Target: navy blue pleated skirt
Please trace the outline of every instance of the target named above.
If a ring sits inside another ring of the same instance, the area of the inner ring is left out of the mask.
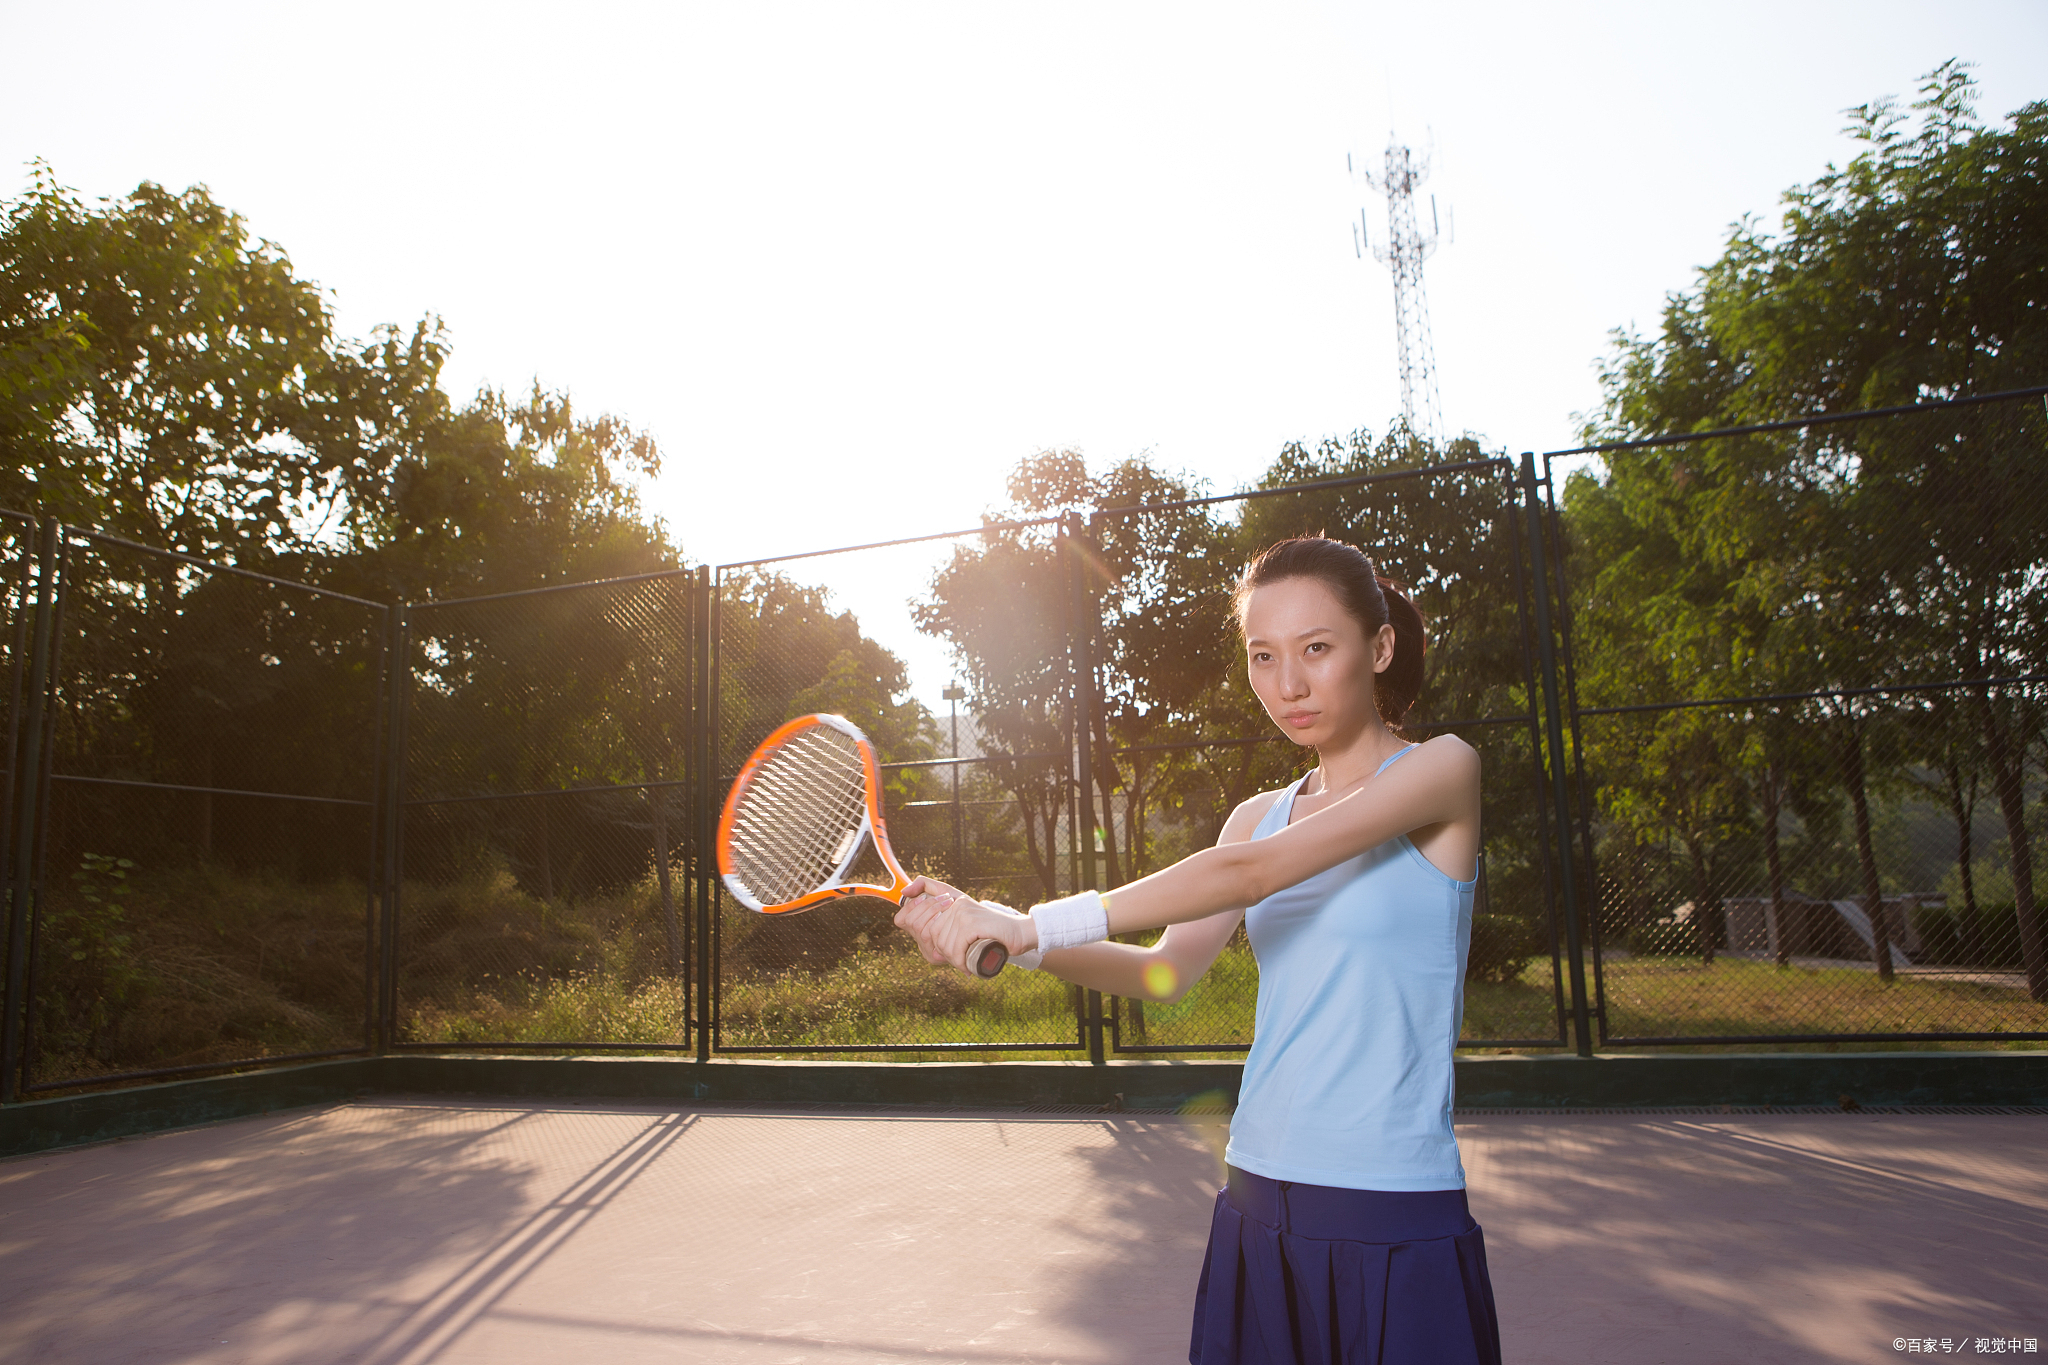
[[[1499,1335],[1481,1228],[1470,1218],[1464,1190],[1405,1192],[1356,1190],[1273,1180],[1230,1167],[1228,1186],[1218,1194],[1196,1303],[1189,1360],[1198,1365],[1500,1365]]]

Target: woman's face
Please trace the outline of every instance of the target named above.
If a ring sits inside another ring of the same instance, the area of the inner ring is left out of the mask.
[[[1249,677],[1253,689],[1275,724],[1297,744],[1320,746],[1348,741],[1368,725],[1380,725],[1374,704],[1374,681],[1393,659],[1394,628],[1385,625],[1369,638],[1360,622],[1348,612],[1335,592],[1318,578],[1287,578],[1256,588],[1245,602],[1243,620]]]

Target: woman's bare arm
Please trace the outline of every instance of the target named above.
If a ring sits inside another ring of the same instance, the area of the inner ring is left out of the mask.
[[[1116,890],[1108,899],[1110,932],[1120,933],[1203,917],[1230,908],[1241,909],[1401,835],[1431,826],[1463,822],[1478,830],[1479,761],[1476,751],[1455,736],[1445,735],[1418,746],[1415,752],[1350,794],[1263,839],[1202,850],[1161,871]]]
[[[1152,946],[1105,942],[1049,951],[1042,958],[1042,968],[1063,979],[1110,995],[1171,1003],[1180,999],[1213,964],[1242,921],[1242,910],[1232,910],[1170,925]],[[907,889],[903,910],[895,917],[898,925],[913,933],[929,961],[950,961],[938,940],[938,924],[952,907],[945,902],[953,889],[927,878]],[[1279,793],[1266,791],[1240,804],[1226,821],[1217,845],[1248,842],[1252,832]],[[922,906],[912,903],[921,896],[926,898]],[[970,902],[952,902],[963,910]]]
[[[1479,813],[1479,759],[1474,749],[1448,734],[1432,740],[1349,795],[1263,839],[1220,843],[1107,895],[1109,933],[1114,934],[1186,923],[1249,907],[1266,897],[1405,833],[1450,825],[1468,833],[1466,858],[1477,853]],[[996,938],[1016,953],[1037,947],[1036,926],[1030,921],[990,911],[964,900],[931,924],[932,946],[955,965],[963,963],[967,947],[978,938]]]

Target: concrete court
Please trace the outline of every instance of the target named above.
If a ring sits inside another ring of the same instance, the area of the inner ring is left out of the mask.
[[[1163,1362],[1180,1360],[1218,1165],[1208,1130],[1169,1116],[772,1110],[384,1097],[0,1162],[0,1361],[22,1362],[365,1362],[376,1365],[560,1362]],[[1477,1116],[1459,1124],[1476,1215],[1486,1228],[1507,1361],[1658,1364],[1893,1360],[1895,1338],[2048,1337],[2048,1119],[2021,1115],[1864,1115]]]

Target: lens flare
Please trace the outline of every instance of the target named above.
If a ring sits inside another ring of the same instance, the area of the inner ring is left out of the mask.
[[[1162,961],[1148,964],[1143,971],[1143,982],[1148,995],[1154,999],[1167,999],[1173,995],[1178,985],[1178,972],[1172,964]]]

